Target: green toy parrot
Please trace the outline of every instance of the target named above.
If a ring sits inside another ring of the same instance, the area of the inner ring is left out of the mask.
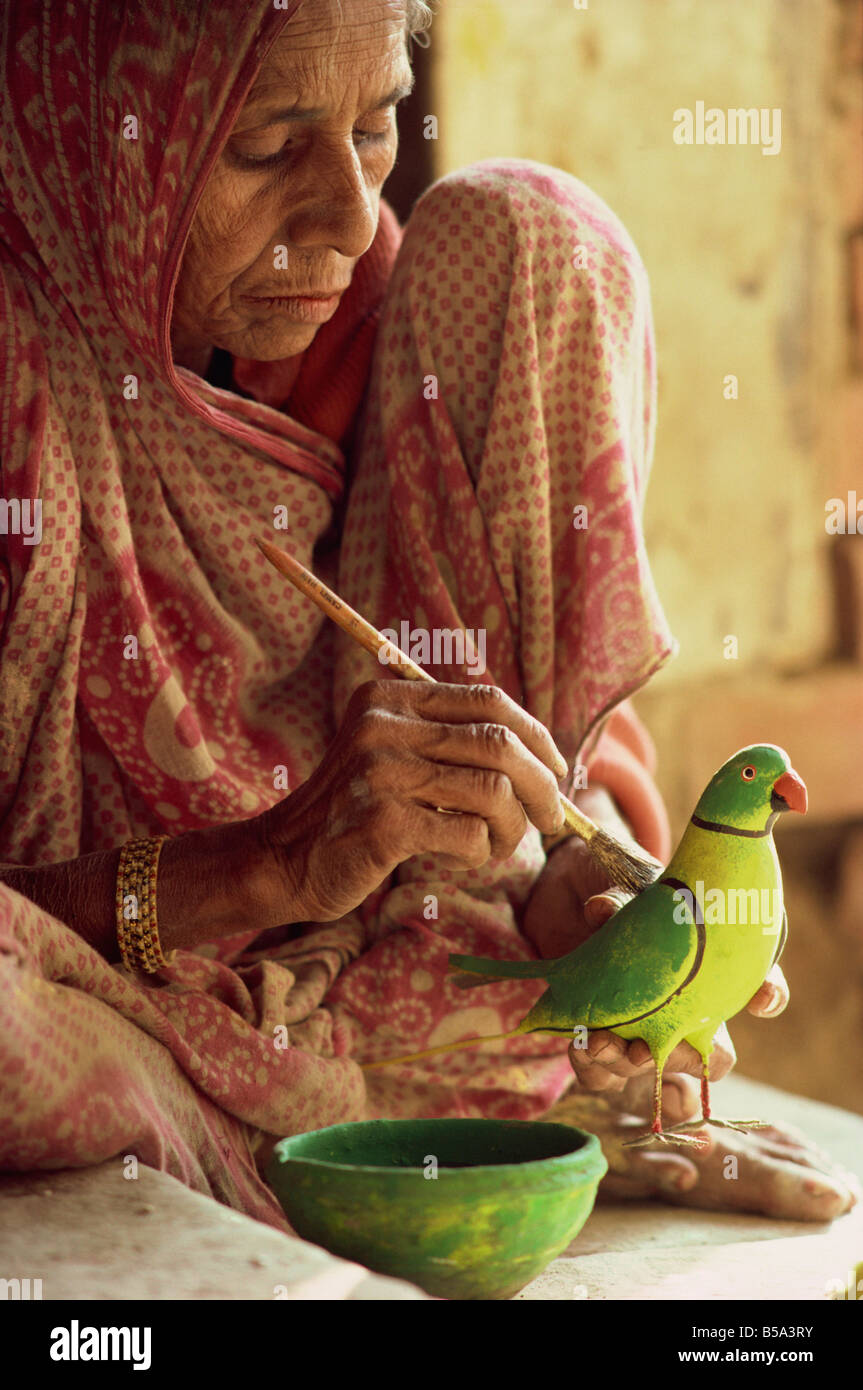
[[[726,762],[710,781],[668,866],[658,879],[624,906],[577,949],[558,959],[511,962],[451,954],[450,965],[488,983],[513,978],[546,980],[549,987],[509,1037],[533,1032],[562,1034],[607,1029],[627,1040],[643,1038],[657,1067],[651,1132],[632,1143],[698,1143],[682,1132],[709,1123],[745,1129],[762,1122],[714,1120],[710,1112],[708,1066],[716,1029],[751,1001],[784,948],[787,927],[780,868],[771,832],[780,811],[806,812],[808,791],[783,750],[767,743],[745,747]],[[702,1056],[702,1120],[662,1131],[662,1070],[673,1049],[684,1039]],[[454,1046],[465,1046],[484,1040],[476,1038]]]

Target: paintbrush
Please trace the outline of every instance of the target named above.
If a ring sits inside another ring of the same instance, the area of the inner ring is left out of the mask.
[[[374,657],[386,651],[388,666],[406,679],[435,683],[435,679],[349,606],[292,556],[267,541],[257,540],[259,548],[274,567],[338,626]],[[590,854],[605,871],[612,883],[631,893],[638,893],[656,879],[663,866],[658,861],[629,849],[608,832],[598,826],[561,793],[560,799],[567,827],[585,843]]]

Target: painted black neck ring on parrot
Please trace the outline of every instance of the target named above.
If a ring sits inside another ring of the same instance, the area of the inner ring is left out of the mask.
[[[770,816],[764,829],[760,830],[745,829],[724,824],[705,820],[693,814],[690,822],[699,828],[715,832],[748,838],[762,838],[767,836],[771,833],[780,809],[787,809],[787,805],[781,797],[774,793],[777,800],[782,802],[782,807],[775,810]],[[773,805],[773,796],[770,803]]]

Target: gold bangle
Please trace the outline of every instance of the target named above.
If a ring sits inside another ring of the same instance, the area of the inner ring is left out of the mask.
[[[157,875],[160,852],[168,836],[133,839],[122,846],[118,868],[116,902],[117,937],[123,962],[129,970],[142,970],[149,974],[170,965],[177,953],[173,950],[167,958],[163,955],[158,935],[156,908]]]

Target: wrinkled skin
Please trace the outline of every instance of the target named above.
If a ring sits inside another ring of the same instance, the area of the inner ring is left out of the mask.
[[[653,1077],[649,1074],[631,1081],[625,1091],[597,1095],[579,1094],[576,1088],[547,1116],[597,1133],[610,1169],[600,1186],[600,1201],[657,1198],[677,1206],[759,1213],[778,1219],[823,1222],[835,1219],[856,1204],[861,1195],[860,1182],[792,1126],[773,1126],[746,1134],[706,1127],[696,1133],[707,1142],[702,1150],[634,1149],[624,1147],[625,1142],[643,1131],[651,1108]],[[665,1073],[663,1123],[669,1125],[699,1116],[700,1085],[692,1076]],[[732,1170],[726,1161],[733,1155],[738,1160]]]
[[[252,822],[271,857],[273,891],[281,894],[272,912],[282,922],[333,921],[359,905],[404,860],[422,852],[438,853],[457,868],[479,867],[493,857],[504,861],[517,849],[530,820],[548,832],[561,828],[562,818],[556,774],[565,764],[546,729],[497,687],[385,681],[366,682],[353,694],[338,733],[319,766],[299,789]]]
[[[174,301],[171,335],[174,361],[204,375],[215,345],[241,357],[267,361],[294,356],[309,347],[320,325],[301,321],[288,309],[249,302],[246,296],[305,295],[317,290],[345,290],[358,259],[370,247],[377,229],[381,188],[394,163],[397,149],[396,106],[413,84],[405,40],[405,9],[397,0],[351,0],[341,21],[336,0],[306,0],[269,52],[202,195],[185,248]],[[287,246],[287,267],[274,268],[274,246]],[[313,114],[282,116],[288,106]]]
[[[262,362],[292,357],[308,348],[320,325],[295,305],[253,302],[255,298],[344,290],[377,229],[381,190],[397,155],[395,108],[412,83],[404,36],[404,5],[398,0],[306,0],[269,53],[207,184],[186,243],[174,298],[171,337],[175,363],[204,375],[215,347]],[[530,819],[547,834],[561,825],[554,780],[561,772],[550,738],[499,692],[450,686],[436,688],[376,682],[358,692],[325,759],[307,783],[260,819],[256,827],[270,867],[260,904],[262,916],[281,921],[332,920],[357,905],[401,862],[419,849],[448,854],[455,866],[469,867],[511,854]],[[570,1053],[580,1092],[613,1162],[605,1189],[704,1205],[730,1205],[797,1216],[836,1215],[855,1198],[812,1147],[772,1130],[755,1137],[710,1133],[710,1149],[696,1156],[619,1150],[617,1140],[628,1131],[626,1113],[649,1115],[649,1061],[644,1044],[595,1034],[587,1051]],[[523,928],[543,956],[564,955],[620,903],[578,841],[557,848],[536,884]],[[683,1046],[671,1057],[667,1077],[667,1103],[684,1119],[698,1111],[687,1074],[698,1075],[699,1061],[692,1050]],[[626,832],[610,797],[594,788],[575,797],[584,810],[616,833]],[[748,1007],[766,1017],[784,1008],[788,990],[778,969]],[[732,1148],[749,1156],[737,1185],[716,1181],[717,1163]],[[710,1061],[713,1078],[726,1074],[735,1058],[725,1029]],[[808,1188],[813,1171],[829,1191],[819,1199]],[[287,268],[273,266],[276,245],[287,246]],[[284,117],[291,104],[307,114]],[[437,806],[459,813],[441,817]]]

